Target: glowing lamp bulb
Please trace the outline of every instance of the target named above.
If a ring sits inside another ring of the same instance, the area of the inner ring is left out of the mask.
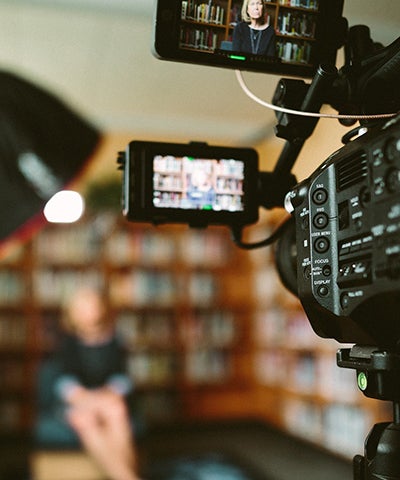
[[[75,191],[65,190],[56,193],[47,203],[44,209],[44,215],[48,222],[55,223],[72,223],[77,221],[82,216],[84,209],[84,201],[81,195]]]

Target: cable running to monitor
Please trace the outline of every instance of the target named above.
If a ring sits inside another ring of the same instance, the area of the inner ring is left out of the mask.
[[[322,118],[338,119],[361,120],[382,119],[387,118],[391,118],[398,113],[391,113],[367,115],[358,115],[336,114],[323,113],[309,112],[300,111],[277,106],[263,100],[254,94],[247,86],[245,82],[241,70],[235,70],[236,77],[244,93],[257,103],[267,108],[284,113],[303,116]]]

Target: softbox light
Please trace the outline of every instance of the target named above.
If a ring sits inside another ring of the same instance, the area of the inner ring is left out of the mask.
[[[14,234],[23,234],[32,229],[43,218],[42,211],[47,201],[56,193],[77,178],[93,156],[101,137],[100,131],[50,92],[11,73],[0,71],[0,248]]]

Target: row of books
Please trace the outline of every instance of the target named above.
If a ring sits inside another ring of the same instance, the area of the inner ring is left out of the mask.
[[[225,8],[221,6],[219,2],[208,1],[207,3],[203,2],[200,3],[194,0],[182,0],[181,16],[182,20],[189,20],[206,23],[211,23],[215,24],[220,25],[224,24],[225,20]]]
[[[0,378],[0,391],[4,392],[7,391],[14,392],[12,391],[23,390],[21,389],[26,386],[27,377],[26,379],[26,370],[24,362],[20,360],[20,361],[5,359],[0,362],[0,369],[1,373]]]
[[[104,280],[100,272],[94,269],[72,270],[54,270],[50,268],[41,268],[33,273],[33,296],[36,302],[40,305],[48,307],[60,307],[68,297],[70,297],[79,286],[92,286],[99,289],[103,284]]]
[[[277,32],[283,35],[305,37],[311,39],[315,37],[316,19],[314,15],[296,12],[287,12],[278,14],[277,28]]]
[[[223,38],[220,34],[213,30],[208,28],[196,28],[188,26],[183,26],[180,31],[180,47],[185,48],[196,49],[205,51],[212,52],[218,47]]]
[[[223,191],[215,191],[215,199],[211,205],[210,205],[213,210],[218,210],[237,211],[243,209],[242,186],[241,182],[237,182],[237,186],[238,190],[233,193],[227,193]],[[187,197],[186,192],[174,191],[166,191],[158,190],[154,192],[157,197],[157,208],[176,208],[180,209],[193,208],[192,202]]]
[[[176,157],[172,155],[158,155],[154,157],[154,163],[153,167],[155,172],[181,173],[182,168],[182,159]]]
[[[135,270],[135,271],[124,273],[116,273],[112,274],[109,280],[109,291],[111,303],[116,306],[135,307],[149,307],[153,306],[164,307],[172,307],[181,302],[187,302],[192,305],[210,305],[217,299],[218,293],[217,280],[212,274],[204,272],[191,272],[188,276],[184,273],[181,275],[163,271],[151,271]]]
[[[21,402],[10,400],[2,400],[0,403],[0,433],[4,433],[17,430],[21,428],[23,424],[24,418],[24,414]]]
[[[167,312],[153,312],[140,314],[136,312],[122,311],[116,317],[117,331],[124,343],[129,348],[134,348],[141,345],[152,346],[170,347],[173,348],[177,341],[177,333],[178,329],[174,315]]]
[[[231,245],[225,231],[216,228],[205,231],[195,231],[187,229],[176,234],[172,232],[166,232],[150,228],[139,230],[116,230],[110,237],[105,246],[105,254],[107,261],[113,265],[129,265],[136,264],[152,266],[172,266],[180,263],[189,268],[201,265],[224,266],[228,265],[232,251]]]
[[[257,344],[260,348],[279,348],[296,351],[311,350],[334,355],[339,346],[335,340],[322,338],[315,333],[304,311],[301,307],[297,299],[292,299],[295,303],[295,308],[291,309],[278,304],[271,299],[269,304],[258,310],[254,318],[254,333]],[[341,347],[346,347],[342,343]]]
[[[195,232],[186,229],[178,232],[148,227],[137,227],[131,224],[127,224],[123,227],[117,226],[115,218],[111,222],[106,215],[103,223],[100,216],[94,220],[78,226],[71,226],[67,229],[62,227],[45,230],[35,237],[34,244],[34,260],[36,268],[43,268],[47,265],[66,266],[72,270],[75,263],[78,267],[96,262],[101,258],[109,264],[128,264],[133,262],[147,265],[182,262],[189,266],[201,263],[221,265],[229,260],[229,241],[225,233],[220,229],[209,229],[204,232]],[[0,295],[18,298],[18,295],[26,290],[22,274],[10,268],[4,268],[0,275]]]
[[[132,379],[135,385],[144,387],[176,385],[181,380],[196,384],[205,384],[223,381],[228,381],[231,376],[232,372],[231,358],[227,353],[221,350],[209,349],[197,349],[189,352],[182,357],[170,352],[133,352],[128,358],[128,373]]]
[[[22,272],[15,271],[12,269],[10,270],[6,269],[1,271],[0,272],[0,303],[4,306],[11,306],[20,304],[26,297],[27,286],[25,278]]]
[[[169,175],[165,175],[158,173],[154,175],[153,186],[155,190],[176,192],[177,193],[187,193],[189,185],[187,184],[181,176]],[[243,193],[243,182],[242,178],[236,178],[221,176],[214,176],[216,193],[233,192]]]
[[[182,336],[184,344],[188,348],[192,348],[201,345],[206,345],[210,347],[228,347],[233,345],[237,338],[239,329],[233,312],[217,310],[209,312],[194,312],[186,318],[183,324]]]
[[[136,386],[166,386],[171,383],[177,381],[179,369],[178,358],[174,353],[166,352],[137,352],[131,354],[128,359],[127,366],[128,373]]]
[[[345,403],[358,403],[361,397],[357,387],[356,377],[353,370],[339,368],[336,364],[336,354],[328,355],[305,353],[291,353],[279,349],[260,351],[254,358],[255,376],[262,385],[273,387],[278,387],[284,390],[300,396],[311,393],[316,396],[327,401],[341,401]]]
[[[101,233],[96,228],[96,222],[69,225],[68,228],[50,229],[46,229],[34,239],[34,252],[35,258],[38,263],[49,263],[58,264],[68,262],[72,264],[86,264],[96,259],[100,252]]]
[[[282,60],[287,62],[306,63],[310,63],[311,53],[311,44],[307,42],[301,42],[281,40],[277,42],[277,54]]]
[[[231,362],[232,358],[228,353],[221,350],[205,349],[200,349],[189,352],[185,359],[185,376],[186,380],[192,383],[201,384],[217,383],[219,382],[228,381],[232,375],[233,371]]]
[[[294,399],[289,399],[284,402],[283,409],[283,416],[285,425],[288,431],[296,435],[323,446],[349,459],[355,455],[362,453],[365,439],[372,426],[373,422],[370,412],[366,409],[350,405],[344,405],[340,403],[335,403],[328,405],[321,409],[318,405]]]
[[[155,173],[153,179],[153,187],[156,189],[162,189],[181,191],[183,190],[183,179],[182,175],[171,175],[170,173],[166,174],[159,173]]]
[[[181,342],[188,350],[202,344],[214,348],[222,348],[232,346],[237,337],[237,326],[234,314],[229,311],[222,311],[218,310],[207,312],[192,312],[178,324],[175,317],[172,313],[164,312],[139,313],[126,311],[117,314],[117,329],[118,333],[128,347],[134,349],[139,346],[150,346],[166,348],[173,348]]]
[[[279,0],[279,4],[285,6],[295,7],[300,8],[306,8],[312,10],[318,10],[318,0]],[[269,1],[277,1],[275,0],[266,0]]]
[[[2,314],[0,317],[0,348],[9,347],[22,347],[26,345],[28,334],[28,329],[27,322],[25,317],[21,315],[11,314]]]

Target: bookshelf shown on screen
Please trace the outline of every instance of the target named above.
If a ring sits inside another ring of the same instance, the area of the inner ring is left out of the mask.
[[[242,3],[235,0],[201,2],[188,0],[182,2],[182,8],[180,32],[180,48],[199,50],[205,52],[214,53],[216,49],[231,49],[232,36],[234,27],[241,21],[241,11]],[[312,45],[315,40],[318,5],[317,0],[279,0],[265,2],[265,22],[274,28],[276,36],[276,56],[286,63],[293,63],[310,64]]]

